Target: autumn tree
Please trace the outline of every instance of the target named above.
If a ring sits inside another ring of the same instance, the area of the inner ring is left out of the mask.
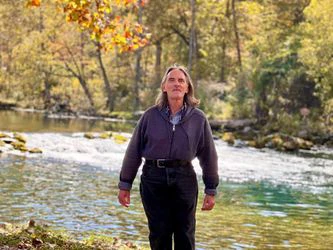
[[[104,88],[107,99],[106,106],[112,112],[114,103],[112,89],[104,64],[102,56],[102,50],[109,50],[116,46],[121,52],[136,50],[141,47],[147,44],[147,35],[144,31],[140,21],[138,22],[134,21],[137,10],[141,11],[144,1],[137,2],[128,0],[124,1],[113,1],[113,2],[101,0],[91,1],[67,1],[57,0],[58,8],[61,7],[66,15],[66,21],[78,24],[81,30],[89,33],[92,40],[95,41],[97,52],[97,57],[104,83]],[[85,79],[83,71],[84,65],[79,66],[77,59],[67,45],[67,53],[71,55],[70,59],[75,67],[70,67],[69,62],[64,62],[67,70],[78,79],[88,98],[91,107],[94,107],[94,102]],[[32,0],[26,5],[33,7],[39,7],[42,3],[37,0]]]
[[[325,119],[327,124],[332,124],[333,120],[333,59],[333,26],[331,18],[333,14],[333,2],[328,0],[313,0],[309,6],[305,10],[305,17],[306,21],[300,27],[303,35],[301,41],[302,47],[300,50],[300,59],[306,66],[307,73],[316,83],[316,92],[323,103]]]
[[[144,33],[144,28],[142,25],[135,21],[135,14],[132,13],[143,5],[144,5],[144,1],[139,1],[138,3],[134,0],[118,0],[114,1],[102,0],[56,0],[58,9],[63,9],[63,11],[66,15],[66,21],[78,24],[81,30],[88,31],[91,36],[91,38],[99,42],[101,47],[107,50],[117,46],[119,47],[120,51],[131,51],[147,44],[147,33]],[[41,0],[27,0],[27,6],[38,7],[41,5]]]

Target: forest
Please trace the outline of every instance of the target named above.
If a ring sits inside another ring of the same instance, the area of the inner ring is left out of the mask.
[[[184,0],[176,1],[122,0],[112,1],[102,0],[88,1],[50,0],[46,1],[32,0],[0,0],[0,102],[4,107],[9,106],[42,110],[54,113],[83,114],[108,116],[131,113],[144,110],[153,104],[160,87],[160,82],[166,67],[176,63],[186,66],[190,72],[196,87],[196,94],[201,101],[200,107],[211,120],[252,119],[261,130],[279,131],[289,134],[326,135],[333,132],[333,24],[331,20],[333,13],[333,2],[329,0]]]

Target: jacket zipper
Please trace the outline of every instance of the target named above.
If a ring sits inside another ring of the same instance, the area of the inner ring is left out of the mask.
[[[175,124],[173,124],[172,130],[172,134],[171,139],[169,153],[169,159],[171,159],[171,151],[173,143],[173,141],[175,130]]]

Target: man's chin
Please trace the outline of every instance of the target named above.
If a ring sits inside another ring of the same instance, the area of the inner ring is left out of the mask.
[[[181,95],[177,96],[172,96],[171,95],[170,100],[175,101],[182,101],[184,99],[184,95]]]

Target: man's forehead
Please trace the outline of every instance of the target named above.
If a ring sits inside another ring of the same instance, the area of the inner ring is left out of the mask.
[[[171,71],[168,73],[168,78],[184,78],[184,79],[186,78],[184,72],[180,71],[182,70],[175,69]]]

